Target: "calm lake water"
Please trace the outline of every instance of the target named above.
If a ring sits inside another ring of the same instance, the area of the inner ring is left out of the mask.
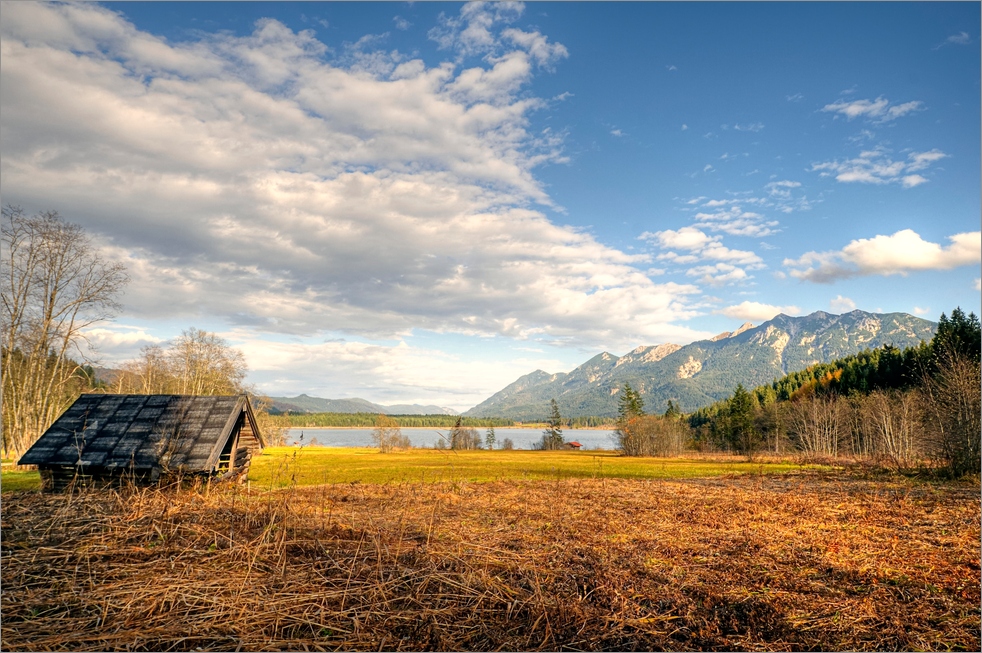
[[[289,429],[287,435],[287,443],[319,446],[348,447],[372,447],[371,428],[306,428],[302,429]],[[615,442],[613,432],[609,430],[575,429],[565,429],[563,433],[565,441],[577,441],[586,449],[615,449]],[[542,429],[496,428],[496,448],[500,448],[502,442],[506,437],[512,440],[516,449],[531,449],[534,443],[541,441]],[[449,429],[423,428],[401,428],[402,433],[409,437],[414,447],[421,448],[433,448],[440,436],[447,438]],[[483,439],[486,433],[486,428],[476,429]]]

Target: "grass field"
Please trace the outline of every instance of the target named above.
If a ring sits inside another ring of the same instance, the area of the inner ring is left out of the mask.
[[[743,473],[785,473],[805,468],[788,462],[748,462],[740,458],[697,459],[681,458],[632,458],[610,451],[506,451],[413,449],[382,454],[377,449],[312,447],[300,449],[282,447],[267,449],[253,460],[249,478],[254,485],[266,488],[352,482],[379,483],[484,482],[516,479],[622,478],[655,479],[706,477]]]
[[[3,470],[0,474],[0,491],[5,492],[9,492],[29,490],[36,490],[40,488],[40,477],[38,472],[34,471]]]
[[[887,477],[873,481],[834,471],[679,479],[597,478],[551,475],[548,465],[532,477],[474,483],[467,480],[340,483],[268,491],[252,485],[86,492],[76,494],[6,493],[2,502],[1,649],[18,650],[980,650],[979,482],[946,484]]]
[[[485,482],[513,479],[615,478],[657,479],[707,477],[731,474],[785,473],[811,468],[788,462],[763,461],[751,463],[739,458],[698,459],[676,458],[630,458],[611,451],[461,451],[414,449],[382,454],[376,449],[311,447],[302,449],[280,447],[267,449],[253,459],[249,479],[255,486],[272,489],[296,485],[361,482],[376,484],[414,482]],[[5,492],[40,488],[38,472],[6,471],[0,477],[0,489]]]

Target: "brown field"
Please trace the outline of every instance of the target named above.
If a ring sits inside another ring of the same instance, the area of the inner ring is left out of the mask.
[[[389,485],[341,484],[263,492],[241,488],[86,492],[77,495],[5,494],[2,509],[2,649],[7,650],[558,650],[779,650],[822,649],[883,650],[980,650],[980,507],[978,482],[955,485],[810,473],[678,480],[580,479]]]

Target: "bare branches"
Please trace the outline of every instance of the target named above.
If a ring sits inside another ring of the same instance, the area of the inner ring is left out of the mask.
[[[2,209],[2,252],[0,272],[3,282],[1,323],[4,377],[3,382],[3,447],[6,454],[19,455],[33,442],[80,392],[79,365],[72,357],[83,357],[79,346],[87,327],[112,317],[119,308],[116,297],[128,281],[123,265],[105,260],[80,226],[63,221],[55,211],[42,212],[29,217],[18,207],[7,206]]]

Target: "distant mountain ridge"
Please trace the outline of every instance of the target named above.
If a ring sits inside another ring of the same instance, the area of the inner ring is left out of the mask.
[[[327,412],[338,413],[377,413],[395,415],[445,414],[456,415],[457,413],[451,409],[433,405],[401,404],[387,406],[373,403],[360,398],[344,399],[331,399],[312,397],[302,393],[296,397],[270,397],[272,410],[276,412],[317,413]]]
[[[472,417],[498,417],[526,421],[546,418],[550,399],[555,398],[564,417],[592,415],[614,417],[617,413],[617,394],[626,382],[640,392],[649,410],[661,413],[671,398],[684,411],[691,411],[727,397],[739,382],[749,389],[820,362],[827,362],[870,348],[891,344],[899,348],[917,345],[932,338],[937,324],[903,313],[876,314],[857,310],[840,316],[819,311],[799,318],[781,314],[757,327],[747,322],[734,331],[684,346],[672,344],[639,347],[620,357],[604,351],[568,373],[551,374],[538,370],[522,377],[462,415]]]

